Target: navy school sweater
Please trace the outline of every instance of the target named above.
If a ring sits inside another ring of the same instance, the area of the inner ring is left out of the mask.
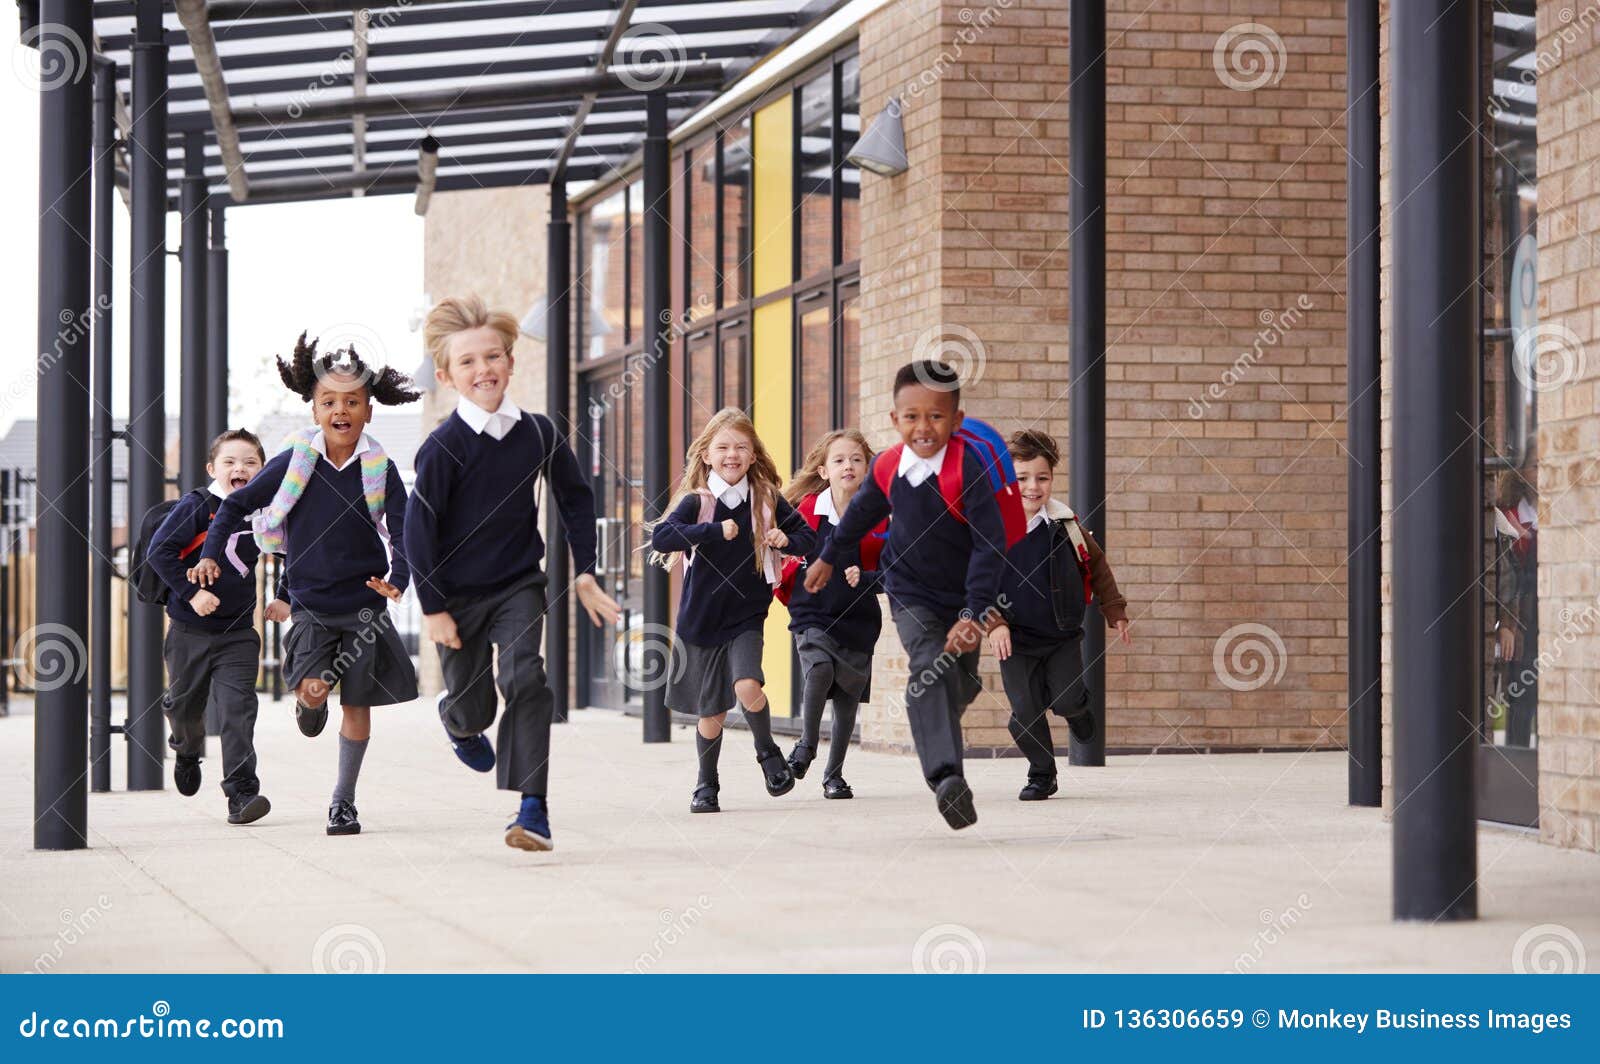
[[[947,509],[934,474],[915,487],[896,472],[887,498],[871,473],[840,518],[839,525],[819,556],[836,567],[842,550],[855,546],[892,511],[888,540],[879,561],[884,585],[893,606],[921,605],[952,619],[964,608],[977,620],[996,602],[1006,543],[1002,517],[979,459],[970,447],[964,453],[962,501],[965,524]]]
[[[388,576],[388,581],[403,591],[409,583],[409,574],[404,551],[405,486],[392,459],[387,472],[385,515],[393,556],[392,563],[365,502],[359,458],[337,471],[325,457],[319,457],[302,495],[285,520],[285,571],[295,607],[326,616],[384,609],[389,599],[364,585],[369,578]],[[270,504],[287,471],[293,449],[286,449],[271,459],[256,477],[225,499],[215,517],[202,554],[226,570],[230,564],[221,556],[226,536],[245,527],[247,515]]]
[[[751,508],[748,498],[732,509],[717,499],[711,521],[699,524],[700,496],[692,494],[686,497],[653,529],[651,546],[660,553],[695,550],[695,560],[687,569],[680,594],[676,633],[679,638],[700,646],[716,646],[764,625],[774,593],[764,574],[756,569],[751,527]],[[815,549],[816,535],[798,511],[780,495],[775,501],[774,521],[790,539],[783,552],[803,556]],[[722,521],[734,519],[740,532],[732,541],[723,537]]]
[[[172,620],[206,632],[221,633],[252,627],[257,596],[255,567],[260,552],[248,528],[235,538],[235,552],[247,571],[241,575],[230,560],[219,550],[220,578],[208,590],[220,599],[217,609],[205,617],[196,614],[188,602],[202,587],[189,581],[185,574],[203,556],[199,549],[182,558],[179,553],[204,532],[210,542],[212,519],[224,500],[204,488],[183,495],[155,531],[148,549],[148,561],[170,590],[165,612]]]
[[[851,588],[845,577],[845,568],[860,565],[860,546],[856,545],[840,549],[834,573],[822,590],[813,596],[804,588],[805,566],[795,574],[789,603],[790,631],[797,633],[810,629],[821,629],[847,648],[871,654],[881,632],[882,618],[876,595],[882,590],[880,570],[863,570],[858,585]],[[834,534],[835,526],[827,516],[819,516],[816,532],[818,549],[807,554],[807,563],[814,561]]]
[[[1014,645],[1020,649],[1046,649],[1081,634],[1085,603],[1079,594],[1070,598],[1076,605],[1077,625],[1069,630],[1058,626],[1052,602],[1051,579],[1051,546],[1055,533],[1050,520],[1040,522],[1007,552],[1001,585]]]
[[[454,411],[426,438],[416,457],[416,476],[406,515],[406,551],[424,613],[445,611],[447,599],[496,591],[540,570],[546,547],[540,533],[537,482],[541,468],[549,479],[578,575],[594,572],[596,553],[594,497],[573,453],[547,417],[526,413],[501,441],[475,431]]]

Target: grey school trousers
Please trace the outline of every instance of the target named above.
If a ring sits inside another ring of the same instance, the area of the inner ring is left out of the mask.
[[[982,686],[977,675],[979,649],[958,655],[944,654],[944,643],[947,632],[959,617],[954,611],[947,615],[923,605],[892,605],[892,616],[910,663],[906,697],[908,721],[925,779],[931,790],[947,776],[963,774],[961,715]]]

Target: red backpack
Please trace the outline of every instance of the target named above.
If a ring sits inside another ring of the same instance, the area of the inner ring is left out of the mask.
[[[987,475],[1003,521],[1007,551],[1025,536],[1027,526],[1014,467],[1004,440],[996,430],[976,418],[967,417],[960,428],[950,438],[938,476],[939,491],[949,511],[959,522],[966,523],[962,501],[964,453],[968,447],[974,448]],[[891,446],[877,456],[873,466],[873,478],[887,499],[905,447],[904,443]]]
[[[887,518],[860,541],[861,569],[870,571],[877,569],[880,556],[886,540],[888,524]],[[780,581],[774,588],[774,596],[785,605],[789,603],[797,574],[801,566],[801,559],[792,556],[785,558]],[[805,496],[797,508],[799,512],[814,531],[819,527],[820,519],[816,513],[816,501],[820,493]]]

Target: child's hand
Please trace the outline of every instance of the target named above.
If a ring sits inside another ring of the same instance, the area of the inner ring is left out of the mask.
[[[786,534],[779,528],[774,527],[767,530],[764,535],[763,540],[767,547],[777,549],[782,549],[788,545],[789,539]]]
[[[1129,633],[1130,627],[1130,622],[1125,618],[1116,623],[1115,628],[1117,636],[1124,645],[1131,645],[1131,637]]]
[[[378,577],[371,577],[366,582],[366,586],[392,600],[397,601],[402,598],[403,592],[393,585]]]
[[[206,588],[210,586],[221,576],[220,567],[216,561],[211,559],[201,559],[196,565],[186,571],[186,578],[191,582]]]
[[[446,610],[433,614],[425,614],[423,618],[425,639],[451,649],[462,649],[454,617]]]
[[[1513,660],[1514,656],[1516,637],[1516,633],[1508,624],[1500,628],[1497,634],[1497,638],[1500,660],[1507,662]]]
[[[737,523],[732,519],[725,519],[722,523],[723,538],[730,541],[736,538],[739,531]]]
[[[290,619],[291,609],[290,604],[280,599],[272,599],[265,608],[265,617],[268,622],[283,623]]]
[[[818,559],[807,566],[804,587],[808,593],[817,594],[824,588],[833,575],[833,564]]]
[[[607,624],[615,625],[621,616],[620,605],[605,592],[592,574],[584,573],[575,580],[575,588],[580,601],[595,626],[602,627]]]
[[[1000,624],[993,627],[989,633],[989,641],[991,649],[998,660],[1005,661],[1011,656],[1012,646],[1009,628],[1006,624]]]
[[[218,608],[220,601],[218,596],[207,590],[202,589],[195,592],[189,601],[189,605],[197,615],[202,617],[210,615]]]
[[[959,655],[978,649],[982,641],[982,630],[976,621],[967,616],[956,622],[948,631],[943,648],[945,652]]]
[[[861,570],[859,566],[848,566],[845,571],[845,578],[847,585],[853,588],[859,585],[861,577]]]

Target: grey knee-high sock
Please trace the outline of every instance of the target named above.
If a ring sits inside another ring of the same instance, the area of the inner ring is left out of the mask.
[[[835,698],[833,702],[833,714],[829,753],[824,779],[840,776],[842,770],[842,766],[855,725],[859,703],[855,699],[843,698]]]
[[[357,781],[369,740],[352,740],[340,734],[339,739],[339,758],[338,777],[332,796],[333,802],[343,801],[354,802]]]
[[[696,730],[696,746],[699,764],[697,786],[719,787],[718,762],[722,740],[722,732],[714,739],[708,739]]]
[[[747,708],[743,710],[744,718],[753,736],[755,749],[759,760],[782,753],[772,738],[770,719],[770,713],[766,706],[759,711],[753,711]]]
[[[814,755],[819,744],[821,723],[824,707],[827,701],[827,694],[833,683],[832,669],[824,664],[812,668],[805,674],[802,691],[802,736],[800,742]]]

